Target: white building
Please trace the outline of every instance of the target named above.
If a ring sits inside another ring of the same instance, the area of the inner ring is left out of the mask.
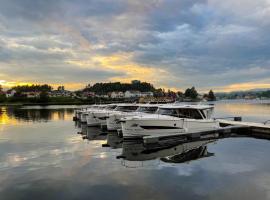
[[[22,94],[26,96],[28,98],[38,98],[39,97],[41,92],[22,92]]]
[[[153,97],[154,96],[153,92],[142,92],[141,95],[141,97]]]
[[[109,95],[107,94],[96,94],[95,97],[104,98],[109,98]]]
[[[139,91],[126,91],[124,95],[126,99],[127,98],[130,98],[141,97],[141,92]]]
[[[16,90],[13,90],[6,92],[6,97],[12,97],[16,94]]]
[[[122,98],[126,95],[122,92],[118,92],[114,91],[115,92],[111,92],[110,97],[113,98]]]
[[[50,92],[49,95],[51,97],[69,97],[74,96],[74,93],[70,91],[64,90],[54,90]]]

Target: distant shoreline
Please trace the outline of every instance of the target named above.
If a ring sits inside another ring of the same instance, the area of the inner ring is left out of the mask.
[[[66,103],[0,103],[0,106],[42,106],[57,105],[90,105],[94,103],[86,103],[84,102],[80,103],[68,102]]]

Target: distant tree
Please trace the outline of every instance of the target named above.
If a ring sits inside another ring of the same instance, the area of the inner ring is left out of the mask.
[[[270,98],[270,90],[265,91],[261,92],[260,96],[263,97]]]
[[[41,103],[45,103],[49,101],[49,99],[48,92],[42,91],[40,94],[39,100]]]
[[[184,96],[183,92],[179,91],[177,91],[177,93],[178,97],[182,98]]]
[[[163,97],[164,95],[163,90],[160,88],[159,88],[155,90],[154,93],[154,97]]]
[[[61,91],[65,90],[65,87],[63,86],[58,86],[58,89],[57,90]]]
[[[6,100],[6,96],[3,92],[3,89],[1,84],[0,86],[0,102],[4,102]]]
[[[155,92],[156,90],[152,84],[145,82],[141,82],[137,81],[136,83],[122,83],[118,82],[110,83],[112,82],[106,83],[95,83],[93,86],[84,88],[83,91],[89,91],[94,92],[97,94],[106,94],[110,92],[117,91],[126,92],[124,91],[131,90],[137,90],[142,92],[146,92],[150,91]]]
[[[167,93],[167,96],[175,99],[176,97],[176,93],[173,91],[172,91],[169,89]]]
[[[195,88],[194,86],[191,88],[187,88],[184,95],[186,95],[184,96],[192,99],[196,99],[198,95],[198,93]]]
[[[36,85],[32,84],[34,85],[25,85],[12,87],[11,89],[14,89],[17,93],[28,92],[41,92],[43,91],[48,92],[52,90],[52,87],[46,84],[42,85]]]
[[[216,99],[216,98],[213,91],[211,89],[208,94],[208,100],[211,101],[215,101]]]

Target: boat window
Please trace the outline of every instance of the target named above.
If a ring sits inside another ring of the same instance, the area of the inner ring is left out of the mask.
[[[173,116],[177,116],[177,113],[175,109],[161,108],[159,108],[157,112],[157,114],[166,115]]]
[[[213,108],[211,108],[204,111],[204,113],[206,113],[207,118],[211,118],[211,117],[213,113]]]
[[[137,112],[149,113],[153,113],[157,111],[156,110],[159,108],[157,107],[139,107],[137,110]]]
[[[108,110],[112,110],[116,108],[118,106],[114,105],[110,105],[105,108]]]
[[[199,119],[203,119],[201,115],[198,110],[194,109],[178,109],[178,115],[180,118],[184,118]]]
[[[207,113],[207,110],[202,110],[198,111],[200,112],[204,119],[208,118],[206,117]]]
[[[129,112],[133,112],[137,110],[138,106],[119,106],[114,110],[118,111]]]

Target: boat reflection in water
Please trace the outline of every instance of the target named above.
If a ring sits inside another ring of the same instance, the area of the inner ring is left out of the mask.
[[[182,163],[189,162],[193,160],[209,157],[214,155],[214,153],[209,153],[207,149],[207,145],[216,141],[215,139],[210,139],[206,140],[187,142],[180,139],[182,138],[177,138],[180,140],[172,139],[167,139],[158,143],[148,143],[141,139],[123,139],[123,137],[119,137],[118,133],[114,132],[105,133],[101,131],[98,127],[90,127],[83,123],[75,122],[76,127],[80,129],[81,131],[82,138],[91,141],[99,141],[103,140],[107,142],[102,144],[103,147],[108,147],[112,149],[118,149],[120,150],[119,154],[122,151],[121,155],[118,154],[117,158],[121,158],[121,164],[126,167],[145,167],[159,164],[160,162],[169,163]]]
[[[122,164],[127,167],[135,167],[146,166],[142,161],[151,161],[149,160],[155,161],[152,163],[159,163],[160,161],[168,163],[183,163],[202,158],[209,157],[214,155],[214,153],[209,153],[207,149],[207,144],[217,141],[212,139],[212,140],[195,141],[193,142],[177,144],[173,144],[172,146],[166,145],[167,146],[161,145],[149,145],[145,144],[142,140],[134,141],[124,141],[123,146],[122,155],[118,156],[118,158],[122,158]],[[137,163],[133,162],[135,161],[140,161]]]
[[[87,124],[79,123],[81,122],[76,122],[76,127],[81,129],[81,132],[79,132],[82,136],[83,139],[86,139],[91,141],[92,140],[106,140],[107,136],[107,135],[102,132],[101,131],[98,127],[88,127]]]
[[[113,149],[117,149],[122,148],[123,142],[123,138],[119,137],[117,133],[113,132],[112,133],[108,133],[107,138],[107,144],[103,145],[104,146],[109,147]]]

